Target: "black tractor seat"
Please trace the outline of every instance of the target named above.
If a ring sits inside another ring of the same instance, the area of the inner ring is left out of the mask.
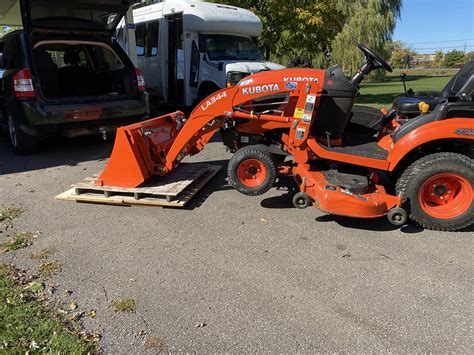
[[[392,136],[393,142],[395,143],[407,134],[415,129],[431,122],[454,118],[474,118],[474,102],[464,102],[466,101],[451,102],[447,101],[440,104],[430,113],[422,115],[408,121],[399,128]]]

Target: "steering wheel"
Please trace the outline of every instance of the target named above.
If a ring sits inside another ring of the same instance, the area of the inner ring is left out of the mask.
[[[392,67],[383,59],[378,55],[374,53],[371,49],[367,48],[364,44],[358,44],[358,48],[363,52],[366,58],[367,63],[368,62],[372,61],[375,65],[372,66],[372,70],[375,69],[383,69],[389,72],[393,71]]]

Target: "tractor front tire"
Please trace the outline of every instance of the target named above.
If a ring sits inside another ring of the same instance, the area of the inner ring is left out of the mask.
[[[424,228],[439,231],[455,231],[463,229],[471,225],[474,221],[474,163],[472,159],[464,155],[456,153],[442,152],[426,156],[412,163],[401,175],[396,185],[397,194],[401,196],[404,202],[404,207],[409,214],[411,219]]]
[[[238,150],[229,161],[228,170],[228,175],[229,181],[234,188],[241,193],[248,196],[256,196],[264,194],[272,187],[276,180],[277,170],[276,164],[270,152],[262,146],[247,146]]]

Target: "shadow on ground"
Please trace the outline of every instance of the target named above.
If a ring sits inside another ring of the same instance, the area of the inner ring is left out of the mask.
[[[15,154],[10,144],[5,136],[0,137],[0,175],[24,172],[66,165],[67,166],[75,166],[82,162],[96,160],[106,160],[110,155],[113,144],[102,142],[97,136],[93,136],[69,139],[63,138],[56,138],[43,142],[37,153],[29,155],[20,156]]]
[[[410,222],[411,223],[400,228],[389,223],[386,217],[383,217],[371,219],[366,219],[338,216],[327,214],[315,218],[315,222],[322,223],[334,222],[343,227],[357,230],[376,231],[393,231],[399,229],[402,233],[409,234],[415,234],[423,232],[424,229]],[[283,193],[277,196],[273,196],[262,200],[261,207],[271,209],[288,209],[295,208],[292,201],[293,196],[297,191],[297,187],[293,180],[285,178],[276,184],[276,188]],[[459,232],[470,233],[474,232],[474,225]]]
[[[221,170],[210,180],[202,190],[200,190],[186,206],[185,209],[188,210],[193,210],[202,206],[210,196],[214,193],[221,191],[233,190],[233,187],[228,183],[227,178],[227,170],[228,160],[216,160],[214,161],[207,161],[205,162],[211,165],[221,166]]]

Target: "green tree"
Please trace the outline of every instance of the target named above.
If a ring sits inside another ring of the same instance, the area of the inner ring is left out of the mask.
[[[474,59],[474,51],[471,51],[465,54],[465,62],[467,62],[473,59]]]
[[[331,44],[334,59],[344,67],[353,71],[359,66],[363,58],[362,53],[355,47],[359,43],[363,43],[385,58],[389,57],[390,51],[390,40],[396,25],[396,18],[400,15],[400,11],[402,6],[402,0],[358,0],[350,1],[340,0],[338,10],[344,14],[345,21],[342,31],[336,35]]]
[[[392,67],[397,68],[403,68],[405,65],[405,60],[406,56],[413,58],[417,55],[416,51],[413,50],[405,45],[403,42],[399,41],[394,41],[396,42],[391,42],[390,47],[391,45],[391,52],[392,54],[390,60]]]
[[[446,54],[444,61],[444,65],[448,67],[453,67],[461,65],[465,63],[465,56],[463,52],[458,50],[452,50]]]
[[[341,15],[337,8],[337,3],[341,0],[308,0],[292,1],[270,0],[213,0],[213,2],[219,2],[248,9],[254,12],[262,21],[264,30],[258,41],[260,47],[263,51],[267,59],[278,59],[298,55],[302,55],[310,59],[321,53],[324,48],[329,45],[330,41],[342,28],[342,20]]]
[[[434,66],[438,68],[443,64],[444,58],[444,54],[441,50],[437,50],[435,53],[433,63]]]

